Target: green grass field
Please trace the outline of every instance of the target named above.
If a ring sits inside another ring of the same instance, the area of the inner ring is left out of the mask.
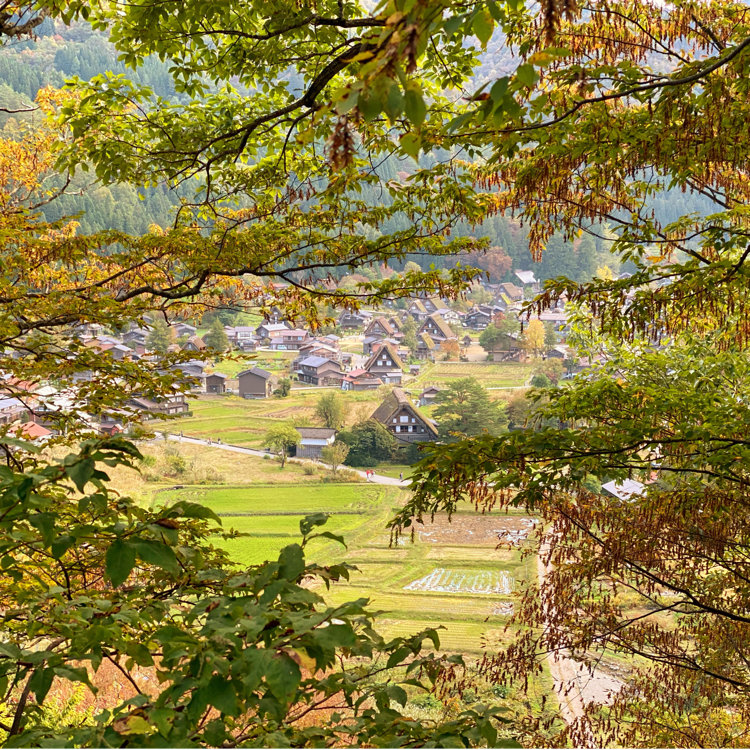
[[[206,505],[218,514],[238,515],[247,514],[266,514],[272,517],[276,514],[314,512],[366,511],[383,506],[387,488],[370,484],[347,484],[323,483],[312,485],[279,485],[275,484],[228,487],[192,487],[159,493],[159,501],[164,502],[186,499]]]
[[[302,426],[320,424],[315,415],[315,407],[324,391],[316,390],[294,390],[287,398],[245,399],[235,395],[202,395],[190,400],[191,416],[168,421],[168,427],[171,432],[182,432],[188,436],[215,440],[219,438],[226,443],[259,448],[265,433],[270,427],[281,422],[290,422]],[[346,407],[347,424],[352,424],[368,417],[380,403],[381,397],[376,391],[342,394]]]
[[[505,388],[523,386],[531,375],[534,368],[533,363],[518,363],[514,362],[504,363],[464,362],[439,362],[427,367],[417,378],[415,382],[426,385],[431,384],[439,384],[462,378],[471,377],[476,378],[485,388]]]
[[[464,537],[458,544],[454,538],[455,528],[443,518],[434,525],[426,524],[414,542],[406,540],[391,548],[386,523],[407,494],[399,488],[364,484],[318,484],[259,485],[215,487],[190,487],[158,493],[160,501],[172,502],[181,498],[202,503],[221,514],[223,527],[249,535],[220,542],[239,564],[255,564],[275,557],[283,546],[299,540],[299,522],[305,513],[324,511],[332,514],[324,530],[344,535],[348,550],[327,539],[312,542],[307,556],[321,562],[345,561],[358,567],[349,581],[335,586],[325,595],[332,605],[362,597],[370,599],[374,608],[384,611],[382,626],[388,635],[401,635],[443,623],[448,627],[441,639],[445,648],[470,653],[481,653],[485,639],[501,632],[512,610],[513,592],[518,582],[534,575],[534,560],[522,559],[518,550],[496,549],[495,529],[509,523],[518,525],[523,516],[496,514],[481,516],[466,508],[454,519]]]
[[[292,473],[293,464],[281,471],[275,462],[198,446],[182,446],[189,451],[203,450],[206,460],[216,463],[224,459],[233,463],[221,469],[230,481],[247,481],[245,485],[195,485],[152,492],[152,499],[165,504],[181,499],[204,504],[219,514],[225,532],[239,536],[214,538],[238,565],[247,566],[275,559],[284,546],[300,541],[299,522],[305,514],[323,511],[332,514],[321,530],[343,535],[347,548],[330,539],[312,539],[306,547],[307,560],[325,564],[345,562],[356,567],[349,580],[336,583],[328,591],[321,585],[318,590],[331,606],[358,599],[369,599],[371,610],[380,612],[375,626],[386,638],[411,635],[428,628],[439,628],[440,650],[462,653],[471,661],[510,638],[505,629],[513,609],[515,589],[523,580],[534,580],[537,564],[533,557],[522,559],[519,549],[495,549],[497,528],[519,528],[529,521],[522,513],[478,515],[468,504],[460,508],[450,523],[442,516],[419,527],[413,543],[408,537],[391,546],[386,522],[407,498],[407,492],[396,487],[365,484],[310,483],[312,478]],[[542,696],[551,694],[546,671],[533,686]],[[270,481],[258,471],[278,471],[280,481]],[[206,408],[220,413],[222,404],[207,404]],[[506,588],[488,585],[500,579],[507,584]],[[251,401],[250,410],[260,406]],[[259,477],[248,482],[249,474]]]

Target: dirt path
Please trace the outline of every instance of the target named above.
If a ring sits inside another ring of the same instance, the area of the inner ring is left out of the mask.
[[[239,446],[180,435],[167,433],[159,433],[166,439],[173,442],[178,442],[195,445],[201,445],[241,454],[262,457],[266,456],[273,457],[273,453],[266,451]],[[399,479],[376,474],[372,474],[368,481],[375,484],[404,487],[410,486],[410,479],[399,480]],[[294,457],[286,460],[292,463],[306,464],[305,463],[321,466],[330,469],[329,465],[321,461]],[[356,472],[362,479],[368,479],[365,471],[345,467]]]
[[[547,658],[562,718],[572,730],[572,740],[578,747],[593,748],[599,747],[589,721],[586,716],[585,706],[590,703],[608,704],[614,695],[622,686],[622,682],[597,670],[592,670],[586,665],[571,658],[565,648],[548,652]],[[552,568],[551,564],[543,563],[549,554],[551,541],[547,536],[542,543],[537,561],[539,587],[543,610],[547,620],[548,605],[544,584]]]

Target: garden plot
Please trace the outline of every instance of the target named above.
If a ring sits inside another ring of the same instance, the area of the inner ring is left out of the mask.
[[[513,591],[515,581],[512,575],[507,571],[498,571],[486,570],[476,571],[455,569],[435,568],[427,575],[410,583],[404,587],[404,590],[446,593],[461,593],[499,595],[507,595]]]
[[[435,521],[416,528],[421,541],[433,544],[462,545],[496,545],[500,543],[517,545],[526,539],[537,524],[537,519],[519,516],[493,515],[469,515],[457,514],[449,521],[446,513],[435,517]]]

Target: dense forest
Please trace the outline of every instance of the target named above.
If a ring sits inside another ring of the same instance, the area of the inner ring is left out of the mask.
[[[126,68],[105,35],[80,22],[68,26],[48,18],[36,30],[36,40],[19,41],[0,48],[0,106],[11,108],[31,107],[39,89],[46,86],[60,87],[71,78],[91,79],[106,72],[127,76],[136,84],[149,87],[155,96],[174,101],[185,97],[176,90],[167,63],[151,56],[135,71]],[[632,270],[608,252],[610,231],[605,223],[591,227],[591,233],[567,242],[560,234],[551,238],[541,262],[534,262],[529,254],[526,227],[513,218],[495,214],[477,226],[459,222],[453,232],[455,236],[486,237],[491,250],[488,256],[475,255],[458,259],[474,263],[487,272],[491,282],[513,281],[515,270],[533,270],[539,280],[565,276],[579,282],[588,281],[605,265],[614,273]],[[167,227],[173,223],[181,198],[190,200],[194,188],[187,184],[172,188],[164,184],[138,189],[131,184],[96,185],[90,176],[82,175],[61,198],[44,206],[45,219],[54,221],[66,216],[74,216],[84,234],[107,229],[118,229],[135,235],[145,233],[152,224]],[[704,213],[708,202],[700,197],[675,190],[651,201],[649,206],[664,225],[693,210]],[[475,83],[479,87],[512,69],[517,62],[500,37],[493,37],[476,70]],[[376,170],[381,182],[407,177],[414,169],[411,159],[394,155],[378,163]],[[455,264],[455,258],[422,256],[409,258],[425,269],[431,266],[445,268]],[[363,186],[362,197],[373,205],[388,199],[387,194],[378,186]],[[409,228],[408,218],[395,216],[385,223],[383,229],[387,233]],[[12,133],[19,117],[30,116],[21,114],[0,114],[5,134]],[[440,155],[428,154],[421,157],[420,166],[431,166]],[[402,271],[405,261],[392,263],[395,270]],[[234,82],[240,92],[248,93],[239,82]]]

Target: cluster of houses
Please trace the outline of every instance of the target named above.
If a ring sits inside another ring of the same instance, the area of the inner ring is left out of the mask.
[[[282,310],[273,307],[264,321],[258,326],[224,326],[229,345],[238,352],[279,351],[295,352],[289,376],[306,385],[337,387],[347,391],[373,390],[385,385],[394,387],[392,397],[377,413],[400,440],[433,436],[435,428],[417,414],[395,413],[397,403],[407,411],[409,400],[400,389],[406,372],[419,372],[419,364],[406,365],[407,361],[434,361],[443,351],[458,352],[471,343],[468,331],[482,331],[499,316],[517,315],[523,301],[540,288],[532,272],[517,271],[517,282],[484,287],[493,293],[492,303],[476,305],[467,311],[458,311],[438,297],[415,297],[401,311],[392,307],[379,311],[342,311],[337,322],[340,333],[356,331],[361,335],[362,353],[342,352],[340,336],[332,334],[316,335],[284,319]],[[219,395],[230,390],[245,398],[268,398],[278,387],[279,375],[254,365],[245,369],[232,378],[220,372],[205,372],[205,363],[197,357],[172,366],[190,381],[192,389]],[[148,318],[142,327],[132,325],[128,330],[114,334],[93,323],[75,331],[83,345],[120,361],[149,361],[160,367],[161,355],[150,349],[151,331]],[[71,394],[53,392],[44,394],[30,386],[20,401],[17,387],[3,389],[0,376],[0,425],[17,424],[37,439],[45,439],[44,403],[74,398]],[[173,395],[155,400],[144,395],[131,397],[122,412],[88,418],[102,431],[111,435],[122,430],[134,413],[148,418],[189,413],[189,405],[185,394],[177,390]],[[170,325],[168,352],[201,353],[208,348],[194,325],[177,320]],[[511,335],[492,354],[496,360],[523,357],[518,337]],[[545,311],[539,317],[563,334],[568,320],[563,307]],[[562,343],[547,353],[549,357],[565,359],[569,353]],[[80,380],[91,380],[97,375],[83,372],[75,377]],[[420,403],[429,403],[432,394],[421,394]],[[393,407],[394,415],[384,417],[382,412]],[[410,420],[401,424],[402,416]],[[53,412],[60,404],[49,407]],[[28,408],[31,399],[35,408]]]

